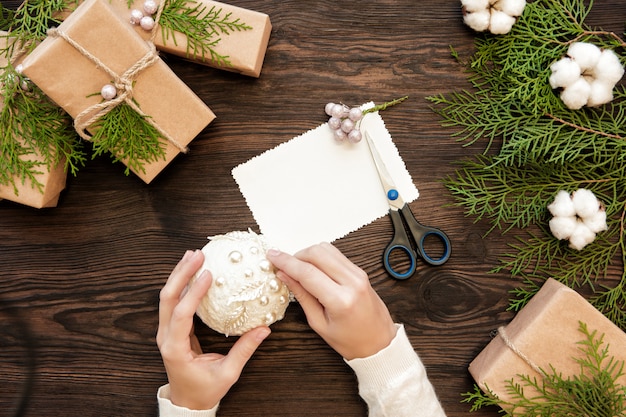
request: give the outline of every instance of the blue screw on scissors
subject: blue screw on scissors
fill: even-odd
[[[394,236],[384,252],[383,257],[384,267],[393,278],[401,280],[411,277],[416,269],[418,255],[431,265],[440,265],[446,262],[450,256],[451,248],[448,236],[442,231],[436,228],[422,225],[415,218],[409,207],[401,197],[369,134],[365,131],[365,137],[374,161],[390,207],[389,213],[394,229]],[[433,236],[441,240],[444,249],[442,257],[434,258],[428,255],[424,246],[427,236]],[[403,272],[396,271],[389,260],[393,251],[401,251],[407,256],[410,264],[407,271]],[[415,244],[415,250],[407,232],[407,228]]]

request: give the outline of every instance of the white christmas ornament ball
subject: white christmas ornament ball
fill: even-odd
[[[105,84],[101,89],[101,94],[102,98],[106,100],[110,100],[114,99],[117,95],[117,90],[115,86],[111,84]]]
[[[143,16],[145,17],[141,18],[140,23],[141,28],[147,31],[149,31],[153,29],[155,25],[155,23],[154,19],[150,16]]]
[[[152,0],[146,0],[144,3],[143,7],[146,14],[151,15],[157,12],[159,6],[157,2]]]
[[[236,231],[210,238],[210,242],[202,250],[206,259],[198,274],[204,270],[211,271],[213,278],[212,285],[198,307],[197,314],[204,323],[214,330],[227,335],[240,335],[254,328],[264,325],[268,326],[283,318],[290,299],[288,288],[275,276],[275,269],[265,256],[269,247],[263,236],[252,232]]]
[[[141,19],[144,17],[143,12],[137,9],[133,9],[130,13],[130,20],[131,24],[137,25],[140,24]]]

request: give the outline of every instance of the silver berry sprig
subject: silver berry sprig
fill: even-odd
[[[363,117],[367,114],[383,110],[400,103],[409,97],[406,96],[363,110],[359,107],[350,107],[344,104],[338,104],[330,102],[325,105],[325,113],[329,116],[328,125],[332,131],[336,140],[342,142],[347,140],[351,143],[358,143],[362,138],[362,134],[360,130],[360,123]]]

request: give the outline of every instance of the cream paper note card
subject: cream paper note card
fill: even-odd
[[[330,128],[325,123],[234,168],[232,173],[262,233],[273,246],[291,254],[314,244],[325,241],[332,242],[386,215],[389,207],[366,140],[362,140],[356,144],[336,141]],[[369,132],[403,199],[408,203],[418,198],[419,193],[380,115],[376,112],[368,114],[362,119],[361,130]]]

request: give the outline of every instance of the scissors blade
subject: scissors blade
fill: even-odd
[[[380,154],[377,150],[371,137],[366,130],[364,134],[371,154],[377,169],[378,175],[387,198],[388,203],[392,209],[398,210],[402,208],[405,204],[389,172],[384,163]]]

